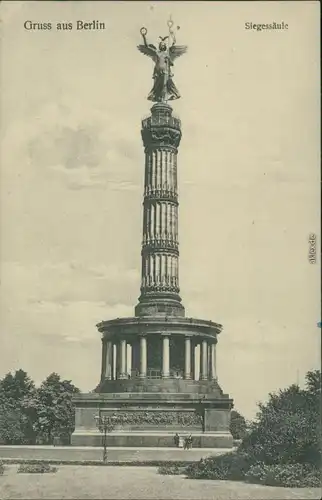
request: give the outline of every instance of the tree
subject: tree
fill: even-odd
[[[318,369],[313,371],[309,371],[306,375],[306,385],[308,393],[309,393],[319,398],[321,397],[321,373]]]
[[[12,400],[21,402],[25,396],[29,395],[34,391],[35,387],[34,383],[24,370],[20,369],[14,372],[14,376],[9,372],[0,382],[0,387],[6,397]]]
[[[321,373],[317,371],[311,371],[306,374],[306,385],[303,390],[297,385],[293,385],[276,393],[270,394],[267,404],[260,403],[256,420],[252,422],[240,446],[234,452],[218,456],[209,457],[189,466],[186,472],[190,478],[198,478],[234,480],[245,480],[269,485],[295,487],[315,487],[321,484],[320,470],[321,466]]]
[[[24,440],[23,422],[21,422],[21,413],[18,409],[16,404],[8,399],[6,395],[2,389],[0,389],[0,444],[21,444]]]
[[[245,437],[247,430],[247,426],[245,418],[237,411],[232,409],[231,414],[230,427],[230,431],[234,439],[242,439]]]
[[[25,399],[31,397],[35,390],[35,384],[24,370],[17,370],[14,374],[8,373],[0,382],[0,441],[4,444],[29,444],[35,442],[35,435],[33,426],[35,415],[27,411],[24,406]]]
[[[36,415],[36,419],[34,427],[38,437],[48,443],[52,442],[54,437],[65,438],[69,437],[74,428],[74,419],[75,413],[72,398],[73,394],[78,393],[79,389],[72,384],[69,380],[61,380],[58,374],[52,372],[43,382],[32,397],[25,403],[29,411],[34,411]]]
[[[317,371],[306,373],[306,389],[300,389],[298,385],[292,385],[285,390],[281,390],[276,394],[270,394],[267,404],[260,403],[256,421],[251,426],[250,432],[246,435],[240,447],[240,451],[251,455],[255,461],[264,463],[268,465],[282,464],[309,463],[319,467],[321,460],[320,408],[321,398],[321,374]]]

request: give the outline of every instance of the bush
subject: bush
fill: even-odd
[[[186,473],[189,478],[200,479],[232,480],[243,480],[246,473],[248,471],[252,464],[249,456],[245,454],[236,452],[234,453],[227,453],[222,455],[210,457],[205,459],[201,459],[198,463],[189,465],[186,469]]]
[[[320,480],[321,458],[321,428],[320,424],[321,412],[321,374],[318,370],[306,374],[306,389],[300,389],[298,385],[293,385],[275,394],[270,394],[267,403],[260,403],[256,421],[246,431],[242,441],[235,452],[219,456],[210,457],[186,468],[186,473],[190,478],[224,480],[245,480],[270,485],[275,485],[293,487],[318,487],[322,484]],[[234,416],[236,425],[241,424],[242,420],[238,414]]]
[[[164,475],[180,475],[185,474],[185,471],[186,467],[182,465],[167,463],[167,464],[160,465],[158,469],[158,473]]]
[[[256,421],[251,425],[251,429],[244,438],[239,450],[253,457],[253,463],[260,462],[268,465],[309,463],[317,468],[321,467],[321,430],[320,423],[321,415],[320,372],[308,372],[306,378],[307,384],[306,390],[300,389],[296,384],[276,394],[270,394],[268,402],[264,404],[260,403]]]
[[[318,469],[313,466],[306,464],[273,465],[257,464],[250,468],[248,472],[245,475],[245,481],[252,483],[258,483],[269,486],[298,487],[321,487],[321,475]]]
[[[235,441],[236,440],[240,440],[244,438],[247,433],[247,426],[245,418],[237,411],[232,409],[230,419],[230,431]]]
[[[56,467],[52,467],[49,463],[41,462],[40,463],[30,464],[21,464],[18,469],[17,473],[53,473],[57,472],[57,468]]]

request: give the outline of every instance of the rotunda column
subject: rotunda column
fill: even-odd
[[[217,379],[216,364],[216,345],[217,344],[213,343],[211,345],[211,378],[212,380],[216,380]]]
[[[200,344],[198,341],[195,343],[194,352],[194,380],[200,380],[201,367],[200,360],[201,356],[200,355],[201,350],[200,349]]]
[[[195,340],[193,337],[191,340],[191,379],[194,380],[196,379],[195,374],[196,369],[195,350]]]
[[[163,336],[162,339],[162,377],[167,379],[170,375],[170,348],[169,337],[167,336]]]
[[[127,378],[126,368],[127,354],[127,344],[125,339],[121,339],[120,342],[120,368],[119,377],[120,379],[124,379]]]
[[[208,376],[208,355],[207,357],[208,351],[208,345],[207,340],[202,340],[201,347],[201,380],[207,380]]]
[[[101,370],[101,380],[102,382],[105,378],[106,366],[106,342],[104,336],[102,339],[102,353]]]
[[[113,368],[112,372],[112,376],[113,380],[116,380],[118,377],[118,352],[117,344],[113,344],[112,359],[112,368]]]
[[[111,341],[110,340],[106,342],[106,351],[105,356],[106,354],[105,363],[105,378],[108,378],[106,379],[111,380],[112,378],[112,352],[113,346]]]
[[[132,345],[131,343],[127,343],[127,360],[126,364],[127,370],[127,375],[131,377],[132,371]]]
[[[139,375],[141,378],[145,378],[147,374],[147,340],[145,336],[141,336],[140,339],[140,371]]]
[[[189,337],[185,337],[185,367],[184,378],[187,379],[191,379],[191,338]]]

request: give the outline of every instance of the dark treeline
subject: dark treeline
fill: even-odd
[[[53,444],[55,437],[63,444],[68,444],[74,428],[74,408],[72,402],[72,396],[80,390],[69,381],[61,379],[58,374],[52,373],[41,383],[40,387],[36,387],[33,381],[26,372],[20,369],[13,374],[9,372],[0,382],[0,444]]]

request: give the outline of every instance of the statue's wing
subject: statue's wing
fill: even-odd
[[[179,57],[185,53],[187,52],[188,47],[186,46],[172,45],[169,50],[170,56],[172,61],[178,57]]]
[[[156,62],[157,56],[157,52],[155,46],[151,44],[147,45],[142,45],[142,44],[137,46],[138,50],[145,55],[146,55],[152,58],[154,62]]]

